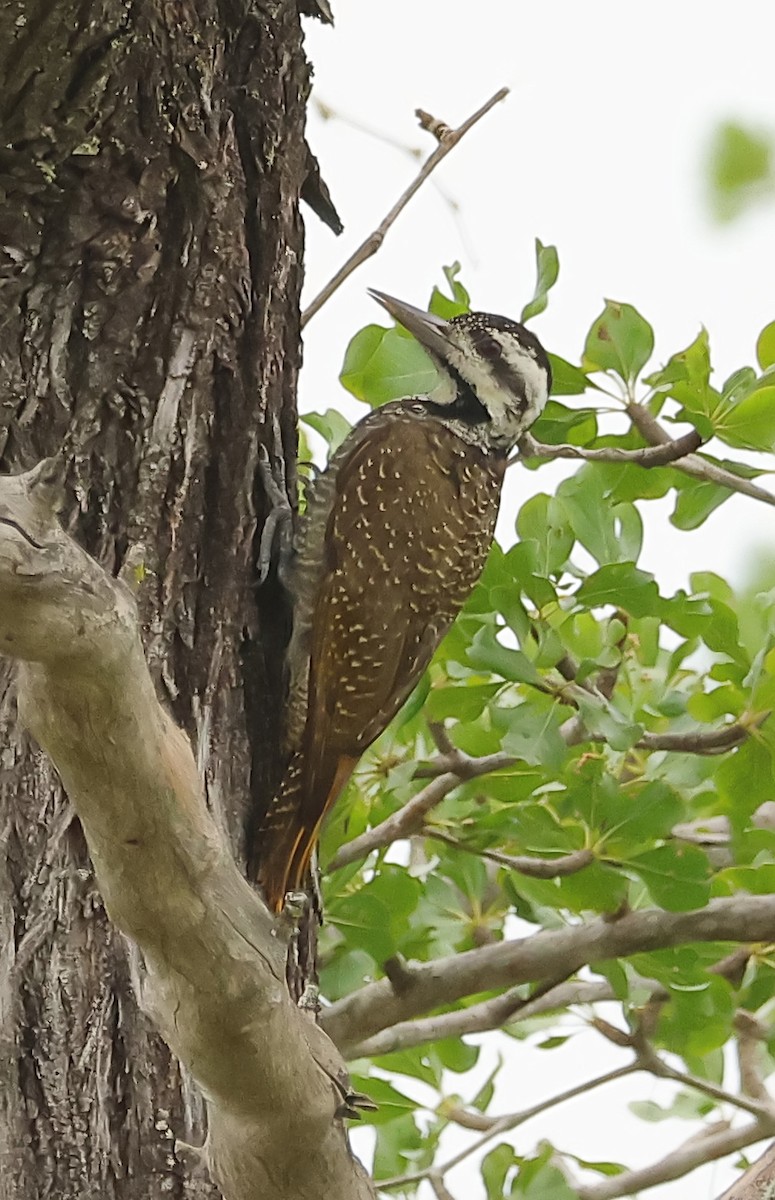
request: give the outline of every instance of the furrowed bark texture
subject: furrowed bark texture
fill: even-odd
[[[258,446],[292,461],[302,239],[297,203],[304,175],[303,125],[308,76],[294,4],[217,0],[14,0],[0,8],[0,447],[0,470],[20,470],[64,446],[68,467],[64,523],[110,572],[119,569],[129,550],[143,580],[138,595],[145,649],[159,692],[192,739],[210,807],[239,857],[250,794],[272,786],[276,763],[279,663],[286,621],[278,593],[253,590],[256,533],[266,509],[256,474]],[[1,665],[0,680],[0,1192],[3,1199],[217,1195],[207,1180],[193,1180],[172,1155],[172,1138],[201,1142],[203,1104],[133,1001],[126,945],[107,921],[81,831],[49,761],[17,726],[11,668]]]

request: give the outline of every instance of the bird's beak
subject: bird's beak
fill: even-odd
[[[368,289],[371,296],[399,323],[407,330],[428,350],[442,359],[446,359],[450,345],[448,333],[449,322],[431,313],[426,312],[374,289]]]

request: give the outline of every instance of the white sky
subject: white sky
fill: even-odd
[[[758,209],[729,227],[715,227],[704,209],[701,167],[709,137],[717,121],[732,118],[775,129],[773,62],[775,7],[771,0],[659,0],[638,4],[612,0],[532,0],[335,0],[335,30],[307,21],[307,48],[315,68],[315,94],[334,110],[409,146],[433,147],[416,125],[417,106],[456,126],[503,84],[513,92],[453,151],[394,226],[379,254],[355,274],[307,327],[301,404],[307,410],[335,406],[357,415],[337,381],[345,346],[356,329],[383,317],[364,292],[371,285],[422,306],[443,267],[458,258],[474,306],[516,317],[534,285],[534,238],[557,245],[562,269],[547,311],[531,324],[551,350],[577,362],[586,332],[607,297],[635,304],[655,327],[657,362],[687,345],[705,324],[720,377],[753,360],[756,334],[775,314],[773,267],[775,207]],[[347,230],[339,239],[308,215],[308,301],[384,215],[417,171],[416,159],[337,120],[324,121],[312,112],[309,135]],[[665,521],[670,504],[648,505],[645,561],[667,593],[684,583],[691,569],[712,569],[739,579],[756,548],[772,544],[773,510],[736,496],[694,534],[678,533]],[[657,1087],[643,1081],[561,1110],[550,1121],[520,1130],[516,1145],[524,1153],[542,1134],[588,1158],[618,1157],[636,1166],[671,1148],[690,1131],[685,1122],[652,1126],[620,1114],[628,1096],[653,1096]],[[518,1109],[534,1097],[534,1078],[559,1091],[586,1069],[603,1070],[604,1047],[595,1034],[576,1038],[569,1053],[511,1049],[510,1082],[495,1111]],[[535,490],[552,490],[560,476],[554,466],[533,474],[516,469],[505,501],[504,526],[511,526],[518,505]],[[717,1166],[692,1179],[690,1194],[698,1200],[717,1195],[734,1174]],[[481,1186],[470,1171],[449,1177],[458,1200],[480,1200]],[[654,1200],[674,1200],[687,1194],[686,1182],[649,1191]],[[460,205],[457,219],[432,181]]]

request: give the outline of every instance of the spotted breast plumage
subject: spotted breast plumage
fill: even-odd
[[[294,628],[289,654],[291,677],[288,726],[291,760],[279,791],[263,815],[256,836],[257,879],[271,908],[280,910],[286,893],[302,886],[323,818],[345,786],[361,754],[379,736],[412,691],[480,575],[492,541],[507,458],[516,441],[542,411],[552,381],[548,358],[534,335],[513,320],[474,312],[446,321],[376,292],[378,301],[422,343],[437,367],[439,383],[428,395],[385,404],[355,426],[311,491],[291,572],[291,586],[295,599]]]

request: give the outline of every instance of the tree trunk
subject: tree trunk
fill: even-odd
[[[294,463],[302,236],[297,203],[305,172],[304,119],[308,80],[296,7],[288,2],[123,0],[18,0],[0,12],[0,113],[0,254],[3,306],[0,328],[0,386],[4,471],[19,470],[64,447],[68,471],[65,525],[108,570],[131,572],[137,581],[146,652],[161,696],[195,747],[211,808],[241,859],[250,808],[276,781],[281,653],[287,622],[280,591],[254,587],[257,538],[267,507],[256,469],[260,445],[278,462]],[[215,1188],[176,1161],[172,1139],[201,1143],[204,1106],[132,997],[132,956],[106,919],[80,829],[47,758],[16,725],[13,672],[2,665],[2,775],[0,779],[0,1195],[4,1199],[218,1195]]]

